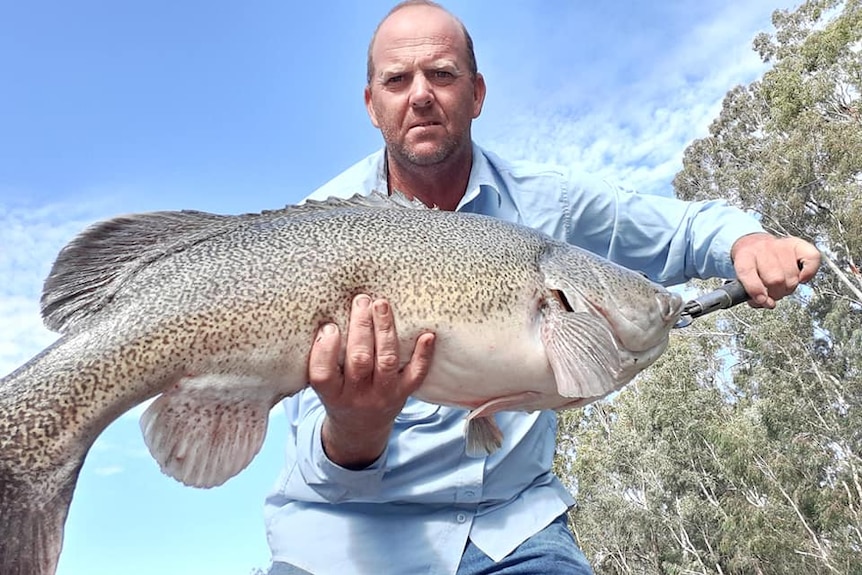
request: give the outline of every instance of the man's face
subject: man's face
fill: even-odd
[[[466,42],[459,24],[444,11],[431,7],[415,6],[399,10],[383,22],[372,47],[373,76],[365,92],[365,101],[372,123],[380,129],[390,153],[403,161],[422,166],[434,165],[445,161],[460,147],[470,142],[470,122],[480,114],[485,93],[484,81],[480,74],[473,78],[469,70]]]

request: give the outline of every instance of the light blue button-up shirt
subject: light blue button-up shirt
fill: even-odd
[[[428,404],[411,398],[397,418],[386,450],[370,467],[357,471],[347,470],[330,461],[323,451],[320,434],[325,412],[315,393],[308,389],[284,401],[289,424],[285,467],[265,505],[267,529],[273,560],[291,563],[317,575],[388,574],[455,574],[468,538],[493,560],[500,560],[575,503],[551,469],[555,446],[556,418],[554,412],[501,412],[495,416],[505,438],[502,448],[491,456],[473,459],[465,454],[464,427],[465,410]],[[525,225],[609,258],[667,285],[695,277],[734,277],[729,254],[732,243],[743,235],[763,230],[755,219],[721,201],[687,203],[671,198],[627,192],[567,168],[529,163],[509,163],[474,144],[472,173],[458,211],[481,213]],[[387,190],[385,156],[382,150],[356,164],[311,194],[314,199]]]

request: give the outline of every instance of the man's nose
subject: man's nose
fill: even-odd
[[[431,105],[434,100],[433,90],[427,78],[421,74],[416,74],[413,79],[410,95],[410,105],[416,108],[423,108]]]

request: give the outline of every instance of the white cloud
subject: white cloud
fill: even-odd
[[[669,183],[681,167],[682,153],[689,142],[707,134],[709,124],[719,113],[724,95],[735,85],[752,82],[767,69],[750,45],[757,32],[770,29],[769,18],[772,6],[746,6],[730,2],[705,15],[702,21],[686,22],[690,7],[681,4],[667,15],[680,21],[670,29],[681,31],[657,43],[655,31],[637,35],[590,39],[580,41],[604,42],[593,49],[593,66],[574,50],[569,68],[560,68],[560,58],[545,63],[538,54],[524,54],[521,67],[531,67],[548,76],[543,90],[507,82],[503,94],[493,93],[488,97],[500,102],[490,107],[491,118],[477,125],[477,138],[505,156],[574,165],[596,176],[640,191],[670,193]],[[623,69],[602,65],[604,60],[627,63]],[[492,69],[488,76],[505,75],[500,69]]]
[[[0,374],[4,375],[16,368],[56,339],[56,335],[42,325],[39,302],[42,284],[57,254],[64,244],[91,222],[106,213],[104,204],[92,202],[73,203],[67,202],[38,205],[22,203],[0,203],[0,304]]]

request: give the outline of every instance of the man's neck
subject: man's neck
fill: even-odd
[[[429,207],[436,207],[442,210],[454,211],[466,192],[472,166],[472,145],[463,153],[457,154],[449,161],[434,166],[419,166],[403,164],[396,161],[387,154],[387,172],[389,192],[397,191],[410,198],[417,198]]]

